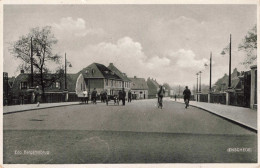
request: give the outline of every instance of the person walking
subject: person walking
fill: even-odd
[[[188,86],[186,86],[184,91],[183,91],[185,106],[186,104],[185,108],[187,108],[189,106],[189,102],[191,94],[191,92],[188,88]]]
[[[40,106],[41,96],[39,88],[39,86],[36,86],[35,91],[35,98],[37,103],[37,107],[39,107]]]
[[[132,98],[132,94],[130,89],[128,92],[128,102],[131,102]]]
[[[163,98],[165,91],[163,87],[164,86],[160,86],[158,93],[158,108],[161,108],[162,110],[163,104],[162,105],[163,102]]]
[[[83,92],[84,99],[85,105],[87,103],[88,104],[89,99],[89,95],[87,91],[85,89]]]
[[[93,104],[98,104],[96,102],[97,96],[97,92],[95,87],[94,90],[93,90],[91,95]]]

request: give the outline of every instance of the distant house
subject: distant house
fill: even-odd
[[[144,78],[137,78],[135,75],[134,78],[128,78],[132,81],[131,92],[133,96],[133,99],[148,99],[148,93],[149,95],[148,88],[147,84]]]
[[[247,107],[251,106],[250,105],[250,99],[251,79],[251,71],[242,72],[238,72],[236,68],[235,68],[231,76],[231,88],[228,89],[228,75],[226,74],[216,82],[212,90],[213,90],[213,93],[224,93],[228,90],[231,94],[230,95],[230,100],[229,104],[232,105],[237,105]]]
[[[148,92],[149,93],[148,98],[155,98],[157,95],[157,93],[159,89],[159,85],[156,80],[149,77],[147,80]]]
[[[9,101],[9,104],[18,104],[31,103],[31,95],[28,91],[30,90],[31,86],[31,74],[29,73],[25,73],[22,69],[21,72],[14,80],[13,77],[10,81],[10,91],[11,97]],[[58,102],[65,101],[64,91],[65,89],[65,76],[64,76],[59,79],[54,82],[53,82],[48,86],[45,89],[45,94],[46,102]],[[69,98],[68,96],[69,101],[77,101],[76,95],[75,94],[75,90],[76,78],[75,74],[67,74],[67,87]],[[51,76],[55,74],[47,74]],[[35,84],[34,88],[37,85]]]
[[[90,93],[92,92],[95,87],[99,95],[102,91],[107,90],[108,95],[112,95],[120,90],[122,90],[123,86],[123,81],[116,73],[112,71],[104,65],[102,64],[96,63],[92,63],[92,64],[81,70],[78,74],[78,75],[75,87],[76,93],[78,97],[82,97],[83,95],[83,91],[85,90],[89,92]]]
[[[123,87],[127,93],[129,90],[130,90],[132,81],[129,79],[125,73],[123,73],[116,67],[115,66],[113,63],[110,63],[108,67],[109,69],[122,79],[123,83]]]

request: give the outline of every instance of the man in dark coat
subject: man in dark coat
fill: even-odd
[[[184,98],[184,102],[188,101],[188,102],[184,104],[186,104],[185,108],[187,108],[189,106],[189,102],[191,94],[191,92],[188,88],[188,86],[186,86],[184,91],[183,92]]]
[[[126,92],[124,91],[124,87],[122,90],[122,100],[123,105],[124,107],[125,103]]]
[[[93,90],[91,95],[93,104],[96,104],[97,94],[96,88],[93,89],[95,90]]]

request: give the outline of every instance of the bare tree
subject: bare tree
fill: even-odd
[[[22,65],[24,70],[29,71],[31,67],[31,62],[34,69],[34,84],[41,86],[44,99],[45,88],[51,85],[63,75],[63,71],[61,67],[58,67],[56,73],[50,75],[50,71],[47,66],[49,61],[50,62],[60,63],[61,56],[52,53],[53,47],[57,42],[57,40],[51,30],[51,26],[46,26],[41,28],[37,27],[30,30],[30,31],[27,35],[21,36],[18,40],[11,44],[10,50],[13,55],[18,59],[22,60]]]
[[[239,45],[238,49],[243,51],[247,54],[244,60],[245,61],[241,63],[247,67],[253,64],[256,64],[257,54],[257,30],[256,25],[250,30],[249,30],[247,34]]]

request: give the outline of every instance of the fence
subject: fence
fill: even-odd
[[[245,95],[242,93],[230,93],[230,105],[244,107],[249,107],[249,104],[247,103]]]
[[[210,103],[227,104],[226,103],[226,93],[214,93],[210,94],[211,98],[210,96]]]
[[[200,102],[208,102],[208,94],[200,94]]]
[[[32,94],[30,94],[24,93],[26,94],[21,94],[18,96],[13,96],[9,95],[8,99],[7,97],[3,99],[3,105],[13,105],[30,104],[35,103],[37,102],[32,102]],[[42,96],[40,102],[43,103],[51,103],[64,102],[66,94],[64,93],[45,93],[45,98],[44,100]],[[80,101],[80,100],[75,93],[69,93],[68,97],[68,101],[71,102],[73,102]]]

